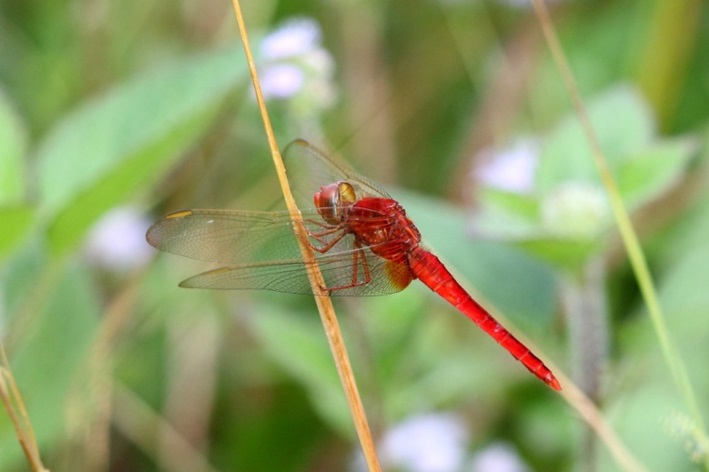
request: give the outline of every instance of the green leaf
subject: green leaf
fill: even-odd
[[[706,269],[709,262],[709,245],[705,241],[703,245],[685,253],[675,261],[673,265],[663,278],[663,282],[659,291],[660,300],[665,311],[672,314],[668,323],[678,330],[682,331],[682,344],[686,345],[689,341],[688,337],[694,339],[696,343],[706,345],[707,354],[709,354],[709,345],[705,344],[708,321],[705,315],[709,310],[709,292],[705,289],[709,283],[709,274]]]
[[[23,162],[27,145],[27,138],[25,129],[20,119],[1,88],[0,91],[0,205],[15,205],[23,202],[25,186]],[[2,242],[0,242],[0,253],[2,250]]]
[[[631,208],[636,207],[651,200],[679,181],[696,147],[694,142],[688,139],[675,139],[660,142],[647,149],[629,156],[621,165],[617,174],[618,185],[625,202]]]
[[[64,251],[76,243],[93,221],[109,208],[134,195],[157,176],[202,134],[218,110],[225,97],[246,80],[245,68],[234,48],[186,59],[132,80],[100,98],[86,104],[65,118],[44,141],[37,156],[42,216],[51,220],[49,233],[50,247],[56,252]]]
[[[656,257],[660,266],[670,266],[687,254],[691,254],[706,247],[709,233],[709,194],[704,193],[691,207],[686,210],[668,230],[658,242],[660,247],[659,252]]]
[[[27,319],[19,321],[26,329],[12,341],[20,347],[9,353],[11,367],[26,405],[41,450],[60,442],[61,436],[66,433],[67,407],[69,399],[83,388],[77,382],[86,365],[86,359],[99,322],[100,305],[96,298],[91,276],[84,269],[73,267],[61,274],[59,281],[40,303],[37,312],[27,314],[32,317],[30,324]],[[7,445],[17,443],[8,421],[2,421],[0,425],[0,444]],[[19,456],[21,448],[17,447],[0,447],[0,464],[9,464]],[[25,290],[34,291],[31,283]]]
[[[480,199],[487,205],[491,205],[508,213],[530,221],[536,220],[539,215],[539,203],[537,199],[530,195],[506,191],[489,187],[482,187],[480,190]]]
[[[548,237],[533,238],[516,240],[514,244],[523,249],[554,266],[571,270],[577,269],[583,266],[588,260],[592,256],[604,247],[604,242],[602,238],[592,239],[581,239],[579,240]]]
[[[504,211],[486,206],[482,208],[471,217],[471,225],[475,233],[483,236],[484,238],[502,241],[516,240],[538,236],[539,230],[539,222],[535,221],[526,220]]]
[[[623,391],[618,392],[605,408],[608,419],[622,441],[643,464],[651,465],[652,470],[664,471],[677,470],[699,470],[696,464],[692,465],[688,452],[682,447],[688,444],[682,434],[677,419],[682,409],[682,402],[668,385],[669,381],[666,376],[662,378],[655,378],[652,382],[633,383],[633,388],[627,388]],[[617,463],[612,462],[610,454],[604,452],[600,470],[618,470]],[[636,363],[629,367],[637,371],[647,366]],[[663,368],[655,365],[655,370]]]
[[[0,220],[2,223],[2,231],[0,231],[0,258],[11,251],[27,234],[30,229],[35,217],[35,212],[33,208],[29,207],[9,207],[5,208],[0,208]]]
[[[589,118],[600,144],[612,169],[616,167],[623,157],[646,147],[653,136],[655,127],[650,109],[637,91],[625,84],[613,88],[587,102]],[[545,141],[536,176],[538,190],[544,193],[550,191],[561,183],[566,181],[599,182],[598,172],[595,167],[590,148],[579,121],[575,113],[567,116],[549,135]]]

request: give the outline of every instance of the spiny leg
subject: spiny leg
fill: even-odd
[[[353,263],[351,283],[350,284],[329,288],[328,291],[331,294],[336,291],[349,289],[360,286],[367,285],[371,282],[371,274],[364,250],[358,241],[355,241],[353,255]],[[364,273],[364,280],[360,281],[359,278],[359,266],[361,262]]]
[[[340,241],[347,233],[344,229],[343,225],[334,226],[313,220],[306,220],[310,223],[326,229],[323,231],[315,232],[308,229],[308,236],[312,238],[322,245],[318,246],[312,243],[310,245],[312,249],[322,254],[326,253]],[[338,232],[341,232],[334,239],[327,241],[323,238]]]
[[[323,254],[327,252],[331,249],[341,240],[345,237],[347,233],[345,231],[341,231],[340,234],[336,235],[332,240],[326,243],[326,242],[311,234],[311,236],[319,242],[326,245],[318,247],[314,244],[310,244],[312,249],[319,253]],[[329,233],[333,233],[336,231],[332,231]]]

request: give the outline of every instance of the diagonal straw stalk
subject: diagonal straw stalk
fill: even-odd
[[[300,218],[300,214],[291,192],[283,163],[275,137],[262,93],[248,38],[239,0],[232,1],[256,97],[273,160],[286,204],[294,224],[294,229],[303,258],[306,264],[308,275],[328,341],[347,399],[368,468],[372,472],[381,471],[370,429],[365,414],[352,369],[332,303],[324,287],[326,286],[309,243],[306,229]]]
[[[17,386],[8,361],[6,355],[4,347],[0,346],[0,400],[3,404],[13,425],[15,432],[28,462],[33,472],[48,472],[41,460],[38,444],[22,397]]]
[[[633,227],[619,191],[594,131],[592,127],[573,75],[555,31],[545,4],[543,0],[532,0],[538,18],[548,45],[577,113],[588,142],[591,148],[593,159],[608,194],[615,219],[643,297],[647,305],[651,320],[659,340],[662,351],[676,385],[682,394],[698,429],[702,436],[707,437],[705,425],[685,366],[669,334],[650,272],[636,233]],[[704,453],[704,468],[709,471],[709,454]]]

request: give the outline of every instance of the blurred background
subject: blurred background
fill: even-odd
[[[615,227],[610,205],[530,4],[524,0],[336,1],[259,1],[243,5],[279,145],[304,137],[383,186],[405,206],[427,243],[481,302],[594,401],[616,435],[614,444],[648,470],[700,470],[707,461],[709,442],[700,422],[709,412],[709,316],[709,190],[706,167],[709,109],[709,6],[700,0],[558,0],[548,3],[599,140],[643,244],[672,337],[680,349],[701,413],[689,409],[667,365]],[[0,335],[35,430],[45,465],[53,471],[366,471],[313,299],[267,292],[212,292],[177,288],[179,281],[213,266],[157,252],[144,241],[148,225],[166,212],[188,208],[270,209],[281,198],[250,84],[231,4],[220,1],[0,0]],[[589,431],[572,404],[537,380],[480,330],[419,283],[392,296],[336,300],[336,306],[384,469],[408,472],[626,470]],[[28,470],[10,420],[0,413],[0,470]]]

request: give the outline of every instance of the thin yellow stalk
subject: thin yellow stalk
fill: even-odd
[[[284,166],[274,134],[261,89],[248,38],[239,0],[232,1],[256,97],[273,160],[286,204],[291,216],[302,255],[308,269],[308,275],[328,341],[345,393],[367,464],[370,471],[377,472],[381,470],[370,429],[365,414],[345,345],[331,300],[327,295],[326,286],[309,243],[306,229],[300,218],[300,213],[291,193]]]
[[[35,435],[21,395],[17,386],[8,362],[4,348],[0,348],[1,359],[0,362],[0,397],[10,418],[16,433],[18,440],[31,467],[33,472],[49,472],[42,463]]]
[[[593,159],[609,197],[616,222],[637,280],[647,307],[665,359],[669,367],[675,383],[681,392],[699,430],[706,438],[706,429],[690,380],[683,362],[668,332],[650,272],[637,236],[631,222],[621,196],[589,119],[573,75],[558,38],[543,0],[532,0],[547,43],[575,108],[588,142],[591,147]],[[704,454],[704,467],[709,471],[709,454]]]

